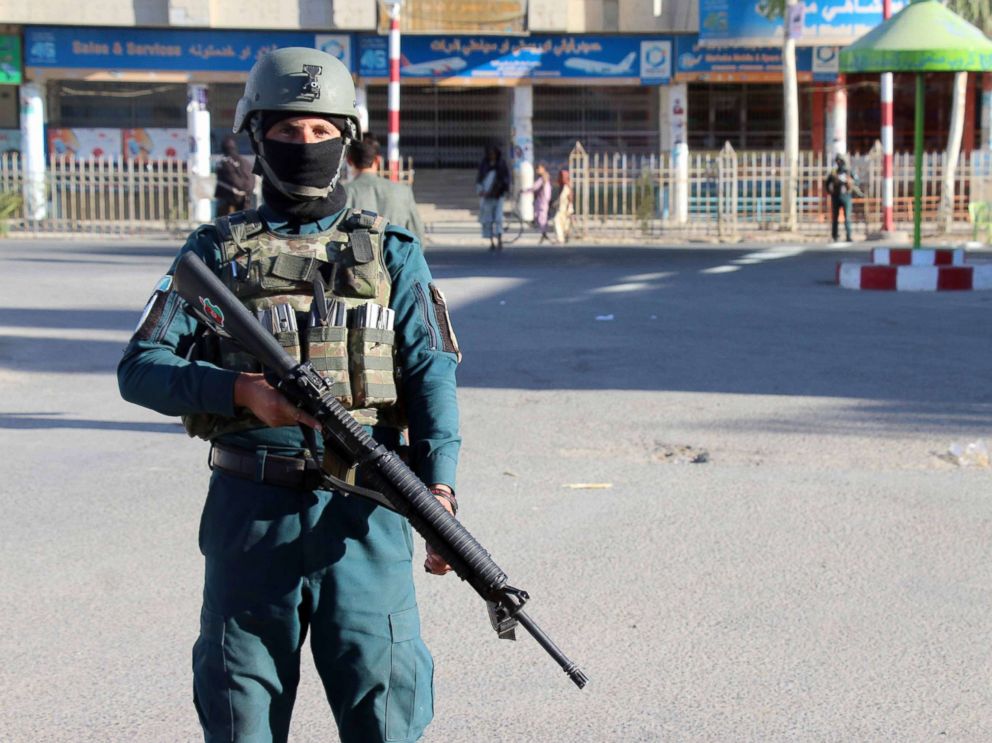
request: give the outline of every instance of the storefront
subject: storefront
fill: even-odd
[[[691,149],[716,150],[728,142],[737,150],[764,150],[781,149],[784,140],[782,107],[783,95],[782,81],[783,75],[782,49],[773,47],[705,47],[697,37],[680,37],[676,42],[675,81],[687,85],[686,140]],[[813,119],[813,56],[810,49],[800,49],[797,54],[797,68],[799,81],[800,147],[807,149],[815,146]]]
[[[781,47],[773,43],[782,23],[758,22],[727,0],[701,0],[699,36],[642,36],[544,35],[520,36],[404,35],[402,42],[401,152],[420,168],[474,167],[486,145],[499,142],[528,161],[563,162],[577,140],[590,152],[655,153],[684,141],[693,149],[714,150],[729,142],[738,150],[774,150],[783,147]],[[254,61],[271,49],[291,45],[317,47],[336,55],[352,70],[368,109],[370,130],[386,140],[387,37],[372,34],[112,28],[27,27],[24,31],[24,74],[45,104],[47,152],[185,158],[188,153],[188,100],[206,98],[212,152],[229,130],[246,75]],[[800,148],[827,151],[839,140],[851,151],[868,150],[879,136],[878,80],[869,76],[844,79],[838,75],[836,44],[799,47]],[[0,36],[0,124],[15,141],[18,127],[16,87],[21,71],[19,35]],[[838,41],[825,27],[850,35],[878,21],[862,13],[853,24],[840,0],[828,0],[804,21],[819,40]],[[927,113],[928,147],[942,146],[950,110],[950,79],[934,79],[929,89]],[[911,97],[896,78],[896,148],[907,149]],[[980,130],[980,80],[971,82],[964,147],[972,148]]]
[[[403,37],[401,68],[401,149],[404,156],[412,156],[418,167],[475,167],[488,144],[504,144],[518,157],[562,163],[578,140],[589,150],[646,154],[659,151],[659,87],[671,81],[672,38],[665,37],[623,36],[531,36],[527,37],[409,36]],[[386,39],[361,35],[356,44],[360,85],[366,86],[371,129],[384,138],[386,117]]]
[[[229,133],[236,103],[243,90],[247,72],[260,56],[275,48],[287,46],[316,46],[336,55],[351,68],[351,37],[347,34],[321,34],[282,31],[268,32],[113,28],[28,27],[25,31],[26,77],[42,89],[46,108],[48,154],[92,155],[95,147],[104,155],[138,156],[185,159],[188,154],[188,105],[193,87],[205,92],[210,121],[211,151],[218,152],[220,139]],[[247,151],[247,141],[242,138],[242,148]]]
[[[781,48],[785,27],[782,19],[769,19],[760,10],[767,5],[720,0],[699,0],[699,40],[682,39],[676,62],[676,80],[689,82],[689,146],[711,148],[722,138],[747,149],[775,149],[783,146],[781,104]],[[838,51],[882,22],[882,3],[844,0],[821,0],[817,3],[801,5],[802,12],[790,30],[797,43],[797,66],[799,75],[800,147],[829,152],[839,149],[854,153],[869,152],[881,135],[880,76],[840,76]],[[930,76],[927,81],[926,149],[945,148],[952,101],[950,76]],[[896,76],[894,88],[895,126],[894,151],[912,151],[913,94],[911,77]],[[970,79],[963,150],[967,152],[976,147],[981,129],[981,82],[974,74]],[[908,0],[892,0],[892,12],[898,12]],[[738,85],[728,86],[729,80],[715,78],[732,72]]]

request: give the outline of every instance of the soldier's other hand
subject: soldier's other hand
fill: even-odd
[[[234,393],[234,402],[235,406],[248,408],[257,418],[270,427],[292,426],[301,423],[320,431],[320,424],[304,411],[292,404],[286,397],[267,382],[261,373],[242,373],[236,379]]]
[[[428,543],[426,547],[427,556],[424,563],[424,567],[426,571],[435,575],[444,575],[452,570],[451,566]],[[451,515],[454,515],[451,503],[446,499],[440,496],[435,496]]]

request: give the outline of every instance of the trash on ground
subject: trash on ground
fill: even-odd
[[[672,445],[656,442],[653,456],[654,460],[669,464],[703,464],[710,462],[710,455],[707,450],[687,445]]]
[[[505,476],[512,477],[518,477],[517,473],[507,470],[503,472],[504,477]]]
[[[989,468],[991,463],[988,446],[984,440],[977,440],[966,444],[959,442],[953,442],[949,447],[946,455],[940,457],[962,467],[972,467]]]
[[[599,315],[595,317],[596,321],[614,321],[614,314],[607,314],[605,315]]]
[[[607,489],[612,488],[612,483],[565,483],[562,487],[573,489]]]

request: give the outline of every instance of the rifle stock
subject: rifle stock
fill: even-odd
[[[255,357],[278,380],[277,387],[289,399],[320,422],[325,445],[330,447],[347,462],[360,465],[391,508],[409,520],[412,526],[488,604],[493,627],[501,638],[514,639],[514,628],[519,622],[552,657],[579,688],[585,687],[588,678],[554,643],[523,610],[528,594],[509,585],[507,577],[487,552],[463,525],[449,514],[427,487],[397,455],[374,440],[331,393],[330,386],[309,363],[294,360],[208,267],[194,253],[186,253],[177,263],[174,278],[174,289],[196,315],[215,332],[230,338]]]

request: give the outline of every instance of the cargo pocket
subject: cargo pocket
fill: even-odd
[[[396,402],[397,394],[394,372],[393,352],[395,335],[394,331],[375,328],[353,328],[349,331],[348,340],[350,375],[354,407],[386,407]]]
[[[386,699],[385,740],[390,741],[403,741],[417,739],[433,717],[432,662],[429,654],[420,638],[420,623],[418,610],[415,606],[409,609],[391,614],[389,618],[391,634],[391,666],[389,686]]]
[[[199,637],[193,647],[192,664],[194,683],[194,704],[201,724],[209,739],[233,740],[233,712],[225,653],[225,621],[223,617],[204,608],[201,612]]]
[[[314,368],[331,384],[332,393],[344,407],[350,408],[353,404],[351,383],[349,376],[348,349],[348,328],[333,326],[310,327],[306,332],[309,359]]]
[[[298,333],[293,331],[281,331],[273,334],[286,352],[298,363],[301,361],[301,356],[300,341]]]

